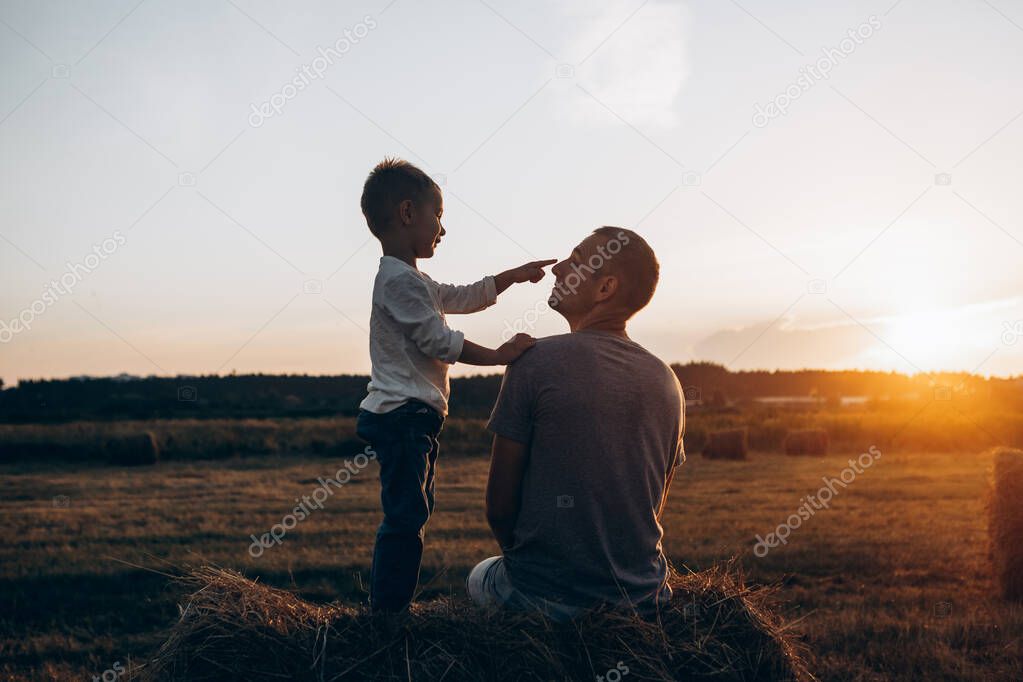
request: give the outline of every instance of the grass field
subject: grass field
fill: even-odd
[[[334,476],[342,461],[323,457],[263,457],[209,461],[168,461],[153,467],[125,469],[94,465],[4,464],[0,470],[0,515],[6,535],[0,553],[0,673],[4,679],[92,679],[115,665],[143,662],[177,614],[177,592],[165,576],[135,566],[173,573],[176,567],[212,562],[296,591],[313,600],[362,600],[374,531],[379,519],[375,463],[369,465],[257,559],[250,556],[251,535],[265,533],[318,485],[317,478]],[[702,569],[736,555],[752,581],[778,584],[781,607],[815,653],[815,672],[824,680],[1023,680],[1023,608],[995,600],[987,561],[984,500],[991,455],[886,452],[787,539],[761,559],[752,552],[755,535],[772,532],[800,507],[802,497],[821,488],[823,476],[838,477],[850,454],[807,459],[755,453],[748,462],[710,461],[691,456],[674,485],[665,521],[667,554],[679,568]],[[481,513],[487,459],[442,456],[436,514],[428,528],[422,596],[459,589],[473,563],[497,552]]]

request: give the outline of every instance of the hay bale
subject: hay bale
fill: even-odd
[[[993,483],[988,505],[990,554],[996,583],[1002,598],[1023,602],[1023,451],[1009,448],[1001,448],[994,454]]]
[[[662,614],[660,624],[609,611],[595,612],[567,624],[552,623],[535,614],[486,613],[472,606],[467,599],[444,598],[414,605],[408,615],[371,615],[365,606],[313,605],[289,592],[253,582],[232,571],[204,566],[182,579],[195,591],[181,606],[181,615],[164,644],[134,679],[153,680],[355,680],[362,681],[447,680],[451,682],[489,680],[592,680],[623,664],[635,680],[779,680],[814,681],[794,636],[768,604],[768,591],[748,587],[730,567],[673,576],[673,607]]]
[[[824,429],[816,428],[815,429],[793,430],[786,433],[783,442],[784,454],[800,456],[806,455],[815,456],[823,456],[827,454],[829,441],[827,433]]]
[[[112,438],[107,441],[105,451],[108,461],[112,464],[126,466],[152,465],[156,463],[159,457],[159,447],[155,435],[150,431]]]
[[[706,457],[712,459],[745,460],[747,456],[747,431],[744,427],[739,429],[733,429],[714,431],[708,435],[708,442],[702,454]]]

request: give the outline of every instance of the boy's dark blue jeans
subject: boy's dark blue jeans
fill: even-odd
[[[438,437],[445,419],[432,407],[415,399],[381,415],[360,409],[357,421],[357,436],[370,443],[380,466],[381,496],[384,518],[377,532],[370,579],[370,605],[374,612],[401,612],[410,604],[417,585],[423,551],[424,528],[434,508],[434,487],[436,464],[439,448]]]

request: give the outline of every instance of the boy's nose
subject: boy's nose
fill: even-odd
[[[554,265],[551,270],[555,277],[560,277],[565,265],[566,261],[561,261]]]
[[[446,235],[446,231],[444,227],[442,225],[440,231],[439,235],[442,236]]]

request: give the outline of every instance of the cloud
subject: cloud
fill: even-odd
[[[693,357],[726,364],[734,369],[770,368],[791,369],[805,368],[838,369],[866,368],[909,372],[954,369],[993,371],[996,365],[976,367],[995,350],[1005,356],[1017,351],[1016,343],[1008,344],[1000,337],[1007,325],[1013,325],[1021,310],[1019,299],[1011,298],[932,310],[915,310],[900,315],[863,316],[854,321],[844,317],[811,323],[797,323],[791,317],[775,322],[765,321],[733,328],[721,329],[698,341],[693,348]]]
[[[695,344],[693,353],[695,357],[725,364],[735,369],[774,367],[785,369],[812,368],[832,368],[856,366],[855,359],[870,351],[875,340],[853,323],[808,328],[794,327],[787,320],[774,324],[766,321],[744,327],[719,330]]]
[[[608,8],[597,3],[579,3],[568,6],[569,21],[581,28],[570,39],[565,53],[575,60],[575,76],[577,83],[610,109],[635,126],[669,128],[678,125],[680,118],[677,103],[691,68],[686,54],[688,17],[685,7],[680,4],[648,2],[636,10],[635,3]],[[618,123],[614,116],[584,93],[579,91],[579,97],[562,97],[562,113],[575,122],[594,124]],[[634,15],[621,25],[633,10]]]

